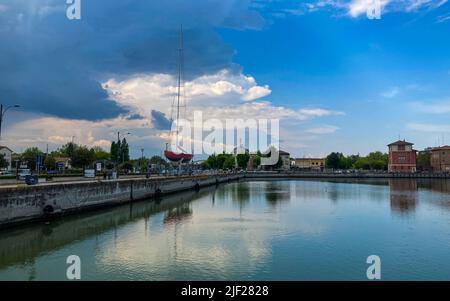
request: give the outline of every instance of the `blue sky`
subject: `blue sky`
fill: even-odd
[[[164,128],[170,113],[170,98],[175,82],[177,33],[180,23],[184,25],[186,38],[186,85],[188,106],[193,110],[202,110],[206,116],[243,118],[242,112],[253,118],[279,118],[281,123],[281,146],[295,156],[323,156],[332,151],[365,154],[374,150],[386,151],[385,145],[400,137],[415,143],[418,149],[450,142],[450,4],[445,0],[382,0],[381,20],[369,20],[364,10],[369,0],[256,1],[243,0],[150,1],[82,0],[82,19],[70,21],[65,16],[66,3],[62,0],[0,0],[0,100],[4,103],[21,103],[23,109],[9,112],[3,142],[19,152],[29,145],[55,148],[76,136],[77,142],[106,147],[118,130],[131,131],[129,141],[135,156],[143,146],[148,154],[159,154],[164,145]]]

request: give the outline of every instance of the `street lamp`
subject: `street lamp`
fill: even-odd
[[[21,105],[17,105],[6,106],[8,107],[4,108],[3,104],[0,104],[0,141],[1,139],[2,124],[3,122],[4,116],[7,111],[12,108],[19,108],[20,106]]]

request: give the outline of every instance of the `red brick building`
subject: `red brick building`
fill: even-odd
[[[410,172],[408,173],[416,172],[416,157],[417,157],[416,153],[417,151],[413,149],[413,143],[408,142],[400,140],[395,142],[388,145],[389,149],[389,161],[388,168],[389,172]]]

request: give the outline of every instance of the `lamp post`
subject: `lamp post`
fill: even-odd
[[[144,148],[141,148],[141,160],[140,164],[141,174],[143,173],[144,157]]]
[[[18,108],[21,106],[16,104],[16,105],[7,106],[4,108],[3,104],[0,104],[0,141],[1,139],[2,125],[4,118],[5,113],[10,109],[13,108]]]

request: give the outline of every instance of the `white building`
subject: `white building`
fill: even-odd
[[[291,166],[291,164],[290,153],[286,152],[287,151],[280,150],[279,153],[280,159],[281,157],[282,164],[281,168],[285,170],[289,170]]]
[[[12,155],[13,151],[7,147],[5,146],[1,146],[0,144],[0,154],[3,155],[8,163],[8,165],[7,170],[11,170],[12,159]]]

